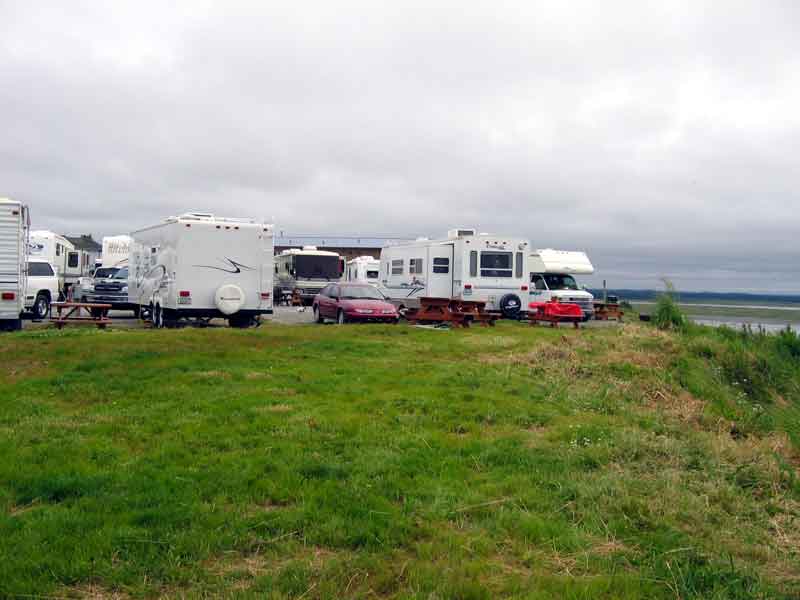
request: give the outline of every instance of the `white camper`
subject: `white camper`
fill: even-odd
[[[87,276],[92,265],[88,264],[87,253],[76,249],[74,245],[62,235],[46,230],[30,231],[29,254],[31,259],[50,263],[54,268],[59,279],[59,290],[61,295],[65,297],[69,295],[69,289],[78,284],[82,277]]]
[[[419,307],[419,298],[425,297],[480,301],[486,302],[486,310],[501,313],[508,318],[516,318],[526,311],[529,280],[528,256],[530,252],[529,241],[523,238],[482,233],[477,233],[472,229],[456,229],[448,232],[447,239],[435,240],[424,239],[384,247],[381,252],[381,289],[399,309]]]
[[[245,327],[257,322],[260,315],[273,313],[273,229],[271,225],[258,223],[254,220],[223,218],[206,213],[188,213],[177,217],[170,217],[160,224],[133,232],[129,262],[128,291],[129,302],[138,306],[140,314],[148,314],[156,327],[170,327],[185,319],[226,318],[232,327]]]
[[[361,256],[352,259],[346,262],[344,280],[351,283],[360,283],[376,285],[380,284],[380,261],[372,256]]]
[[[132,239],[129,235],[119,235],[115,236],[107,236],[102,238],[102,251],[100,263],[103,267],[116,268],[121,268],[128,265],[130,246]]]
[[[557,299],[561,302],[573,303],[579,305],[584,315],[584,320],[590,320],[594,315],[593,295],[583,289],[575,279],[573,275],[588,275],[594,273],[594,268],[588,257],[584,252],[576,251],[565,251],[550,249],[540,249],[532,252],[530,258],[530,301],[545,302]]]
[[[30,219],[27,207],[19,202],[0,197],[0,328],[7,330],[20,330],[22,325],[21,316],[23,311],[26,291],[26,278],[28,243]]]
[[[343,269],[343,260],[338,253],[328,251],[318,250],[316,246],[305,246],[301,249],[295,248],[285,250],[275,257],[275,287],[274,294],[279,300],[282,296],[297,294],[305,304],[310,304],[317,293],[328,284],[340,280]]]

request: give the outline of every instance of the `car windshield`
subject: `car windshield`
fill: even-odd
[[[363,285],[365,286],[341,286],[341,299],[360,299],[383,300],[386,299],[381,292],[372,286]]]
[[[127,280],[128,278],[128,268],[121,268],[123,269],[119,269],[113,276],[112,279],[118,280],[122,279]]]
[[[579,286],[573,277],[569,275],[557,274],[545,274],[544,277],[546,281],[547,285],[550,290],[578,290]]]
[[[95,270],[94,277],[98,279],[102,279],[114,276],[120,269],[116,267],[100,267]]]

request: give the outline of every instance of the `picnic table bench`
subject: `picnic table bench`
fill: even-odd
[[[50,320],[58,329],[62,329],[66,324],[94,324],[100,329],[105,329],[107,325],[111,323],[111,319],[108,316],[108,311],[113,307],[109,304],[70,302],[55,302],[51,304]],[[54,317],[53,313],[54,309],[56,313]]]
[[[499,315],[485,312],[485,302],[423,297],[425,298],[420,298],[420,307],[416,309],[409,309],[404,316],[411,324],[424,323],[445,323],[457,327],[468,327],[473,323],[478,323],[484,326],[494,326],[495,322]]]

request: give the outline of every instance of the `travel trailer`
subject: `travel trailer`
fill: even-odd
[[[530,256],[530,301],[545,302],[556,299],[561,302],[566,302],[576,304],[581,308],[586,322],[594,316],[594,299],[591,293],[583,289],[575,279],[573,275],[588,275],[594,273],[594,268],[588,257],[584,252],[574,251],[565,251],[550,249],[540,249],[532,252]]]
[[[380,284],[380,261],[372,256],[360,256],[346,262],[344,280],[351,283],[365,283],[375,285]]]
[[[119,235],[115,236],[107,236],[102,238],[102,253],[100,259],[100,264],[104,267],[113,267],[120,268],[128,265],[129,255],[130,251],[131,237],[127,235]]]
[[[285,250],[275,257],[275,285],[274,294],[279,299],[288,295],[298,295],[304,303],[310,305],[316,295],[320,290],[331,282],[340,280],[343,272],[343,260],[338,253],[318,250],[316,246],[305,246],[301,249],[289,249]]]
[[[93,265],[89,265],[87,257],[85,252],[77,250],[73,244],[62,235],[45,230],[30,231],[29,242],[29,254],[31,259],[48,262],[53,266],[59,279],[59,291],[62,297],[69,296],[71,288],[80,282],[81,278],[87,276]]]
[[[0,197],[0,327],[4,330],[19,330],[22,326],[22,316],[26,291],[26,273],[30,219],[28,208],[20,202]]]
[[[140,314],[148,316],[156,327],[176,326],[181,320],[194,319],[202,321],[212,318],[226,318],[232,327],[246,327],[257,323],[260,316],[273,312],[273,226],[246,219],[221,218],[207,213],[187,213],[180,216],[168,218],[162,223],[132,233],[127,290],[130,302],[139,307]]]
[[[481,301],[486,303],[486,310],[500,313],[509,318],[518,318],[521,312],[527,311],[529,278],[528,258],[530,251],[528,239],[477,232],[472,229],[456,229],[448,232],[447,239],[435,240],[424,239],[384,247],[381,252],[381,289],[399,309],[418,307],[420,297]]]

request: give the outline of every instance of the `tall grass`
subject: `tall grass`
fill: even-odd
[[[659,329],[666,330],[684,330],[688,322],[686,317],[679,307],[677,301],[677,294],[673,283],[667,279],[662,279],[665,286],[665,291],[658,296],[656,305],[652,320]]]

